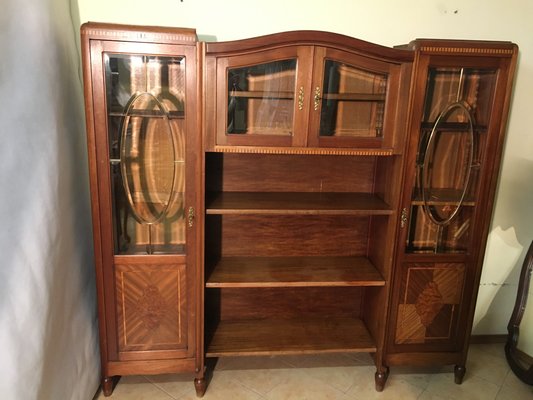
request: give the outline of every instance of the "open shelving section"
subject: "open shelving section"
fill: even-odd
[[[398,157],[391,155],[380,156],[297,154],[225,153],[207,152],[206,157],[205,256],[206,353],[208,357],[339,352],[375,352],[380,339],[376,327],[379,316],[370,312],[386,295],[388,270],[386,251],[376,246],[383,241],[395,215],[393,192],[394,186],[385,183],[397,173]]]
[[[375,354],[377,388],[385,383],[386,369],[382,362],[391,289],[396,235],[401,221],[400,196],[405,160],[407,121],[413,54],[319,32],[298,32],[242,41],[205,44],[205,92],[211,95],[205,99],[204,138],[204,219],[205,351],[207,357],[321,353],[328,352],[369,352]]]
[[[337,352],[376,352],[375,343],[362,321],[355,318],[319,318],[317,319],[271,319],[224,321],[220,323],[212,339],[207,352],[207,357],[214,357],[244,355],[297,354]]]

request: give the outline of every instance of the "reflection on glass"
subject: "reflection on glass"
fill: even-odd
[[[290,59],[228,70],[228,101],[227,134],[245,134],[292,135],[296,74],[296,59]]]
[[[495,71],[460,68],[434,68],[429,71],[423,120],[421,124],[419,149],[416,168],[416,184],[412,195],[409,230],[407,241],[407,252],[424,252],[447,253],[466,252],[470,239],[470,233],[479,182],[478,178],[486,143],[486,132],[490,117],[491,107],[496,77]]]
[[[113,202],[115,254],[160,253],[183,253],[185,249],[185,229],[184,200],[185,180],[184,125],[185,62],[184,58],[147,56],[106,55],[105,59],[107,108]]]
[[[380,137],[383,135],[383,123],[387,82],[387,75],[365,71],[345,64],[330,60],[326,60],[325,65],[324,79],[321,100],[320,136]],[[315,98],[320,97],[320,92],[315,90]]]

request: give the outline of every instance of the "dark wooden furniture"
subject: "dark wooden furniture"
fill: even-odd
[[[387,336],[385,363],[390,366],[400,364],[418,365],[455,364],[455,381],[460,384],[464,376],[467,353],[487,236],[489,229],[511,95],[512,82],[518,48],[510,43],[490,42],[434,40],[417,40],[406,47],[415,51],[415,65],[412,83],[408,141],[408,160],[404,174],[400,226],[396,239],[397,246]]]
[[[206,390],[205,357],[348,352],[371,352],[375,357],[377,390],[383,390],[391,365],[456,365],[456,382],[462,381],[482,261],[494,196],[517,53],[516,45],[504,42],[418,40],[394,49],[331,33],[309,31],[289,32],[230,42],[197,44],[192,30],[86,25],[83,29],[87,111],[104,377],[106,395],[110,393],[109,377],[122,374],[193,371],[199,396]],[[170,329],[180,341],[163,336],[162,327]],[[158,85],[138,89],[137,79]]]
[[[396,227],[398,223],[403,165],[405,161],[409,88],[414,52],[407,50],[390,49],[336,34],[320,32],[290,32],[234,42],[205,44],[205,171],[206,203],[205,246],[206,292],[205,298],[206,356],[297,354],[332,352],[370,352],[375,354],[378,373],[384,374],[383,362],[388,303],[392,277]]]
[[[520,332],[520,326],[526,308],[529,292],[531,277],[533,270],[533,241],[529,248],[524,261],[521,272],[515,305],[508,326],[508,336],[505,348],[506,357],[512,370],[518,378],[529,385],[533,385],[533,358],[528,354],[522,351],[518,347],[518,343]]]
[[[202,340],[197,337],[202,330],[201,255],[201,229],[202,219],[200,190],[201,163],[201,141],[198,133],[200,105],[198,101],[197,56],[196,36],[194,30],[132,27],[90,23],[81,27],[83,50],[86,108],[98,301],[103,392],[109,396],[113,388],[113,376],[181,372],[197,373],[202,367]]]

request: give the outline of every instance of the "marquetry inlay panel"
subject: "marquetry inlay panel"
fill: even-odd
[[[118,339],[119,351],[162,350],[172,350],[183,348],[186,344],[186,288],[185,265],[160,265],[156,266],[136,265],[115,265],[118,329]]]
[[[458,308],[461,301],[465,270],[464,264],[454,263],[437,263],[435,264],[416,264],[408,266],[403,275],[400,294],[401,301],[398,310],[395,343],[400,344],[412,344],[446,342],[453,339],[454,327],[457,321]]]

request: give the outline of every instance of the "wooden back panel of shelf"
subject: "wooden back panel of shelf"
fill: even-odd
[[[280,192],[363,192],[368,193],[372,192],[377,158],[373,156],[361,157],[318,155],[279,155],[257,154],[210,153],[206,154],[206,191]]]

